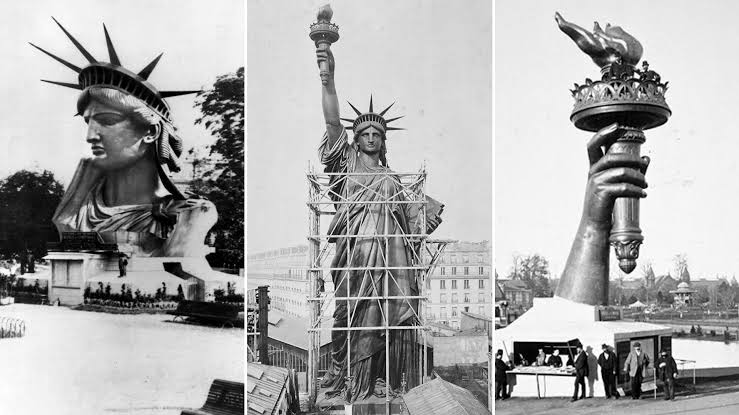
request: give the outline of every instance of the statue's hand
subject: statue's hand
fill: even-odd
[[[317,63],[320,68],[322,62],[328,62],[330,77],[333,78],[335,69],[335,61],[329,44],[323,44],[319,45],[316,51]]]
[[[436,230],[441,223],[442,222],[442,218],[441,217],[437,215],[433,215],[432,217],[428,217],[427,220],[427,234],[430,234]]]
[[[614,203],[618,197],[632,197],[641,198],[646,197],[645,189],[647,185],[645,178],[645,173],[650,161],[648,157],[641,157],[622,153],[614,154],[604,154],[603,148],[607,149],[623,133],[617,124],[613,124],[596,133],[587,145],[590,167],[584,202],[583,221],[588,224],[601,225],[610,227]]]

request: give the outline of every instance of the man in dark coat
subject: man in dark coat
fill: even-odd
[[[509,365],[502,361],[503,352],[500,348],[496,353],[495,358],[495,399],[506,399],[509,397],[507,394],[508,385],[507,380],[507,374],[506,372],[510,369]]]
[[[601,369],[601,379],[602,379],[606,396],[606,399],[610,399],[613,395],[617,400],[620,396],[616,390],[615,379],[616,381],[616,372],[618,367],[615,353],[609,350],[608,345],[604,344],[602,346],[603,351],[598,358],[598,364]]]
[[[667,350],[663,349],[661,355],[657,361],[657,364],[659,372],[659,378],[664,382],[665,400],[674,400],[675,386],[675,382],[678,375],[678,371],[675,360],[669,354]]]
[[[575,388],[571,402],[578,400],[578,391],[580,386],[583,388],[579,399],[585,399],[586,395],[585,378],[589,376],[589,370],[587,356],[584,352],[581,344],[577,344],[576,354],[574,358],[574,365],[576,378],[575,379]]]

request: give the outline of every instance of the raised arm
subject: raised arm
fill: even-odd
[[[585,195],[584,207],[580,224],[555,295],[577,302],[593,305],[607,305],[609,277],[609,235],[611,230],[613,209],[616,198],[623,197],[646,197],[645,189],[647,185],[644,175],[650,158],[624,154],[604,154],[603,148],[607,148],[619,137],[623,134],[623,130],[614,124],[597,132],[588,144],[588,153],[591,165]]]
[[[322,86],[322,105],[328,138],[328,144],[327,148],[332,148],[336,141],[340,137],[342,130],[340,119],[339,104],[335,86],[334,77],[335,63],[333,55],[330,49],[330,45],[325,43],[318,46],[316,52],[319,68],[322,61],[329,61],[329,78],[327,84]]]

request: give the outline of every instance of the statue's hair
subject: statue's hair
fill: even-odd
[[[157,145],[156,155],[161,164],[166,164],[170,171],[179,171],[181,166],[180,157],[183,147],[182,140],[176,133],[175,128],[171,122],[163,118],[141,100],[129,94],[116,89],[97,86],[93,86],[84,90],[79,97],[77,103],[78,114],[83,114],[85,110],[92,101],[96,101],[114,108],[125,113],[136,123],[143,125],[160,125],[160,134],[156,141]]]
[[[386,132],[379,129],[381,133],[382,141],[382,145],[379,158],[381,163],[384,167],[389,167],[386,156],[387,149],[386,144]],[[370,127],[369,125],[368,127],[363,129],[359,131],[355,131],[353,138],[353,142],[355,143],[355,149],[359,150],[358,149],[358,139],[363,131]]]

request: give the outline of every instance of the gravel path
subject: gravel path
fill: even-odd
[[[62,307],[15,304],[0,308],[0,315],[21,318],[26,322],[26,337],[15,339],[0,339],[0,414],[94,414],[117,413],[178,415],[183,408],[201,407],[204,402],[213,378],[244,382],[244,346],[242,329],[224,329],[174,323],[168,315],[118,315],[70,310]]]

